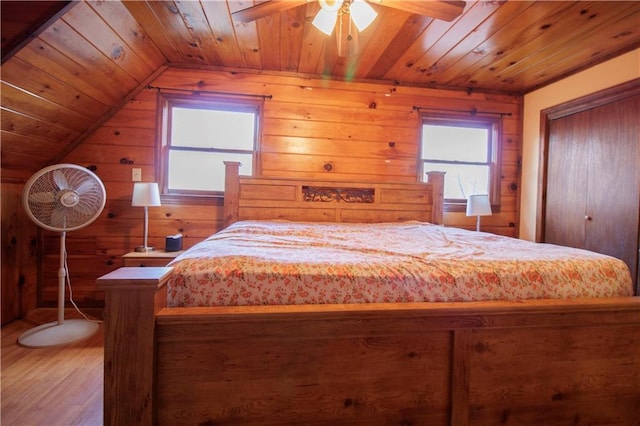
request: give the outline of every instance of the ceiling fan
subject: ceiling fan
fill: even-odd
[[[320,9],[313,21],[313,25],[327,35],[331,35],[337,26],[336,36],[339,56],[350,56],[358,53],[357,39],[359,31],[363,31],[376,17],[377,13],[368,3],[400,10],[414,14],[423,15],[442,20],[451,21],[461,14],[465,6],[465,1],[433,0],[366,0],[317,0],[320,5]],[[300,6],[316,0],[268,0],[254,6],[231,13],[233,19],[239,22],[250,22],[267,16],[274,13],[280,12]]]

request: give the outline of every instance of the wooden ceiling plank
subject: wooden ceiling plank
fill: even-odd
[[[535,87],[550,81],[549,76],[555,76],[554,81],[625,52],[629,50],[632,46],[639,47],[640,35],[639,31],[640,15],[640,2],[628,2],[631,8],[621,12],[601,22],[597,30],[587,31],[577,30],[572,33],[572,39],[562,47],[554,47],[552,42],[548,43],[555,50],[541,60],[535,70],[529,66],[519,69],[508,67],[505,74],[507,78],[517,78],[523,86]],[[614,47],[617,43],[620,47],[617,51]],[[513,71],[513,77],[509,74]]]
[[[262,69],[262,66],[259,40],[255,23],[233,23],[230,16],[228,18],[234,27],[235,40],[238,44],[238,50],[239,50],[245,65],[248,69],[258,70]],[[227,2],[230,14],[245,7],[242,1],[235,2]]]
[[[192,25],[190,16],[183,16],[180,12],[180,7],[173,1],[147,1],[146,3],[154,13],[160,23],[167,37],[172,40],[172,45],[176,47],[181,61],[187,61],[194,64],[205,65],[221,65],[221,59],[215,50],[211,50],[208,46],[203,45],[203,40],[198,40],[190,29]]]
[[[165,62],[176,63],[181,63],[184,58],[180,50],[175,43],[173,38],[167,33],[162,22],[158,18],[154,12],[146,1],[127,1],[121,2],[145,33],[149,37],[165,58]]]
[[[24,115],[31,116],[44,122],[47,122],[62,128],[66,128],[78,133],[85,129],[92,123],[95,118],[70,110],[65,107],[29,93],[3,81],[0,84],[2,95],[2,106]]]
[[[260,45],[261,64],[263,68],[274,70],[281,71],[281,37],[282,35],[280,30],[281,22],[281,18],[280,13],[275,13],[258,20],[254,24],[257,28],[257,32]]]
[[[230,18],[229,5],[225,2],[218,2],[204,1],[200,0],[200,5],[213,33],[213,37],[218,45],[218,50],[223,64],[230,66],[242,67],[246,66],[246,61],[243,59],[236,36],[233,23]]]
[[[577,37],[570,49],[559,51],[554,55],[540,62],[537,68],[530,67],[518,73],[516,77],[523,87],[538,87],[549,82],[548,75],[555,75],[557,80],[585,69],[592,65],[640,47],[640,28],[638,24],[640,20],[640,9],[633,9],[621,14],[601,24],[602,30],[590,33],[581,38]],[[610,40],[614,40],[623,37],[627,39],[620,43],[620,50],[616,51],[612,49]]]
[[[359,54],[354,57],[340,58],[333,69],[332,73],[345,76],[347,81],[353,78],[364,78],[368,70],[375,62],[384,51],[384,46],[388,46],[394,33],[398,31],[398,27],[409,15],[404,12],[389,8],[375,6],[378,11],[378,15],[374,21],[365,30],[358,33]],[[335,33],[331,38],[336,41]]]
[[[438,71],[452,62],[456,62],[469,51],[453,50],[459,45],[464,42],[469,32],[462,30],[471,22],[475,27],[471,35],[472,40],[483,40],[500,26],[487,24],[494,18],[500,8],[507,7],[514,16],[531,4],[526,2],[511,2],[505,3],[483,2],[470,3],[465,13],[443,30],[440,21],[435,21],[424,33],[421,44],[418,48],[419,57],[414,57],[409,61],[405,57],[398,62],[387,76],[392,76],[401,81],[412,80],[424,84],[438,85],[443,83],[437,78]],[[448,57],[451,50],[456,57],[455,59]],[[467,46],[473,41],[466,41]],[[405,66],[400,66],[402,61]]]
[[[54,48],[40,39],[36,39],[16,54],[16,57],[47,74],[54,76],[62,82],[80,92],[106,105],[110,105],[118,100],[120,95],[109,87],[102,90],[96,90],[94,83],[98,76],[94,75],[88,70],[62,54]]]
[[[613,8],[611,2],[601,2],[595,1],[578,3],[567,9],[557,21],[552,14],[543,24],[531,25],[532,31],[544,33],[528,38],[528,42],[521,45],[513,44],[513,49],[508,49],[507,40],[503,45],[506,49],[499,48],[495,51],[504,51],[500,59],[489,62],[486,58],[468,70],[466,80],[474,80],[479,85],[491,84],[499,87],[504,91],[509,90],[523,93],[531,89],[523,79],[517,76],[528,68],[533,66],[536,70],[532,72],[537,75],[543,75],[544,64],[558,61],[562,62],[564,56],[571,56],[583,39],[593,36],[595,40],[603,40],[610,50],[616,43],[615,39],[604,38],[597,28],[596,22],[608,22],[607,24],[615,25],[613,21],[607,21],[610,17],[615,15],[624,16],[632,10],[640,10],[640,2],[617,2]],[[556,77],[567,74],[569,70],[575,68],[575,64],[569,64],[568,69],[565,65],[564,70],[556,70]],[[452,84],[461,84],[462,80],[452,80]],[[544,81],[549,81],[553,78],[548,74]],[[573,32],[566,28],[575,25]],[[547,23],[557,23],[546,28]],[[604,24],[600,28],[607,28]],[[588,56],[585,60],[589,62]]]
[[[2,80],[29,92],[35,94],[44,98],[51,102],[55,103],[76,112],[81,112],[91,116],[97,117],[103,114],[109,109],[108,105],[93,98],[70,86],[64,82],[57,79],[53,75],[26,62],[16,57],[2,67]]]
[[[443,36],[459,19],[477,9],[477,1],[469,4],[467,11],[462,15],[451,22],[434,19],[415,40],[402,54],[396,63],[387,73],[383,78],[398,81],[405,81],[405,75],[409,75],[413,78],[418,78],[420,67],[416,65],[419,60],[425,56],[425,52],[429,47]]]
[[[401,27],[396,30],[389,28],[387,32],[393,37],[385,49],[381,50],[380,55],[378,59],[364,75],[365,78],[379,79],[383,79],[389,71],[399,60],[403,54],[418,38],[426,29],[434,19],[432,18],[420,15],[412,15],[406,19]]]
[[[304,32],[306,13],[306,8],[294,8],[281,13],[281,51],[281,55],[280,62],[282,71],[291,72],[295,72],[298,70],[302,48],[302,44],[304,37]]]
[[[222,45],[218,40],[210,25],[207,17],[200,2],[196,1],[188,2],[176,2],[176,6],[185,23],[192,39],[196,41],[208,64],[215,65],[232,62],[228,56],[223,58]],[[227,16],[229,12],[225,10]],[[228,53],[225,50],[224,54]]]
[[[116,1],[102,1],[87,3],[122,39],[147,65],[152,70],[156,69],[167,62],[167,59],[153,42],[122,2]]]
[[[49,140],[54,142],[58,142],[62,144],[68,139],[78,134],[67,128],[60,128],[50,123],[39,120],[32,116],[29,116],[10,110],[3,106],[2,111],[0,115],[1,129],[7,132],[28,137],[32,137],[43,140]],[[10,149],[10,146],[3,144],[2,149]],[[47,154],[55,155],[55,151]],[[31,165],[25,164],[26,169]]]
[[[573,22],[577,11],[599,2],[584,2],[577,4],[562,2],[535,2],[529,9],[517,16],[500,12],[505,20],[510,18],[511,25],[501,24],[499,31],[474,49],[480,54],[474,56],[469,54],[456,65],[460,70],[457,75],[447,75],[443,76],[447,83],[452,85],[459,84],[473,87],[487,81],[493,81],[505,90],[517,90],[513,85],[515,80],[505,78],[502,74],[505,69],[514,66],[524,58],[532,54],[538,49],[544,49],[545,45],[552,42],[557,37],[566,39],[566,27]]]
[[[153,71],[157,66],[153,68],[144,62],[128,45],[122,38],[109,27],[105,21],[90,8],[87,3],[83,2],[63,16],[62,20],[66,22],[70,27],[80,34],[97,49],[109,60],[116,65],[126,74],[137,83],[138,83]]]
[[[134,79],[123,71],[86,39],[62,20],[58,20],[55,24],[41,34],[40,38],[86,69],[98,77],[93,81],[95,86],[98,82],[100,86],[94,90],[103,90],[103,87],[109,87],[121,96],[131,90],[137,83]]]
[[[254,21],[258,19],[264,18],[272,14],[282,12],[306,4],[308,0],[270,0],[254,6],[232,13],[233,20],[246,23]]]
[[[405,74],[399,78],[407,78],[407,73],[419,71],[420,76],[415,78],[420,81],[444,85],[445,79],[442,75],[489,38],[500,28],[502,23],[494,22],[494,18],[500,13],[501,8],[506,7],[510,10],[503,14],[505,22],[510,15],[512,19],[527,10],[532,3],[526,2],[513,2],[509,4],[492,2],[478,2],[462,16],[455,23],[443,36],[426,49],[424,55],[414,63],[413,70],[407,69]],[[468,30],[473,27],[473,31]]]
[[[306,15],[302,39],[301,51],[299,59],[299,63],[297,69],[299,73],[314,74],[318,74],[319,64],[323,62],[325,53],[326,43],[330,42],[331,36],[327,36],[316,28],[311,24],[320,9],[318,2],[310,2],[304,10]]]
[[[60,142],[31,136],[23,135],[3,130],[1,130],[0,134],[3,144],[2,151],[27,155],[31,155],[35,158],[47,160],[50,156],[50,153],[60,149]]]
[[[37,152],[24,153],[20,153],[9,151],[3,149],[0,153],[0,160],[2,164],[2,182],[6,181],[7,173],[19,176],[13,176],[18,180],[21,172],[24,173],[24,181],[26,182],[33,172],[43,168],[47,165],[46,159],[39,156]]]

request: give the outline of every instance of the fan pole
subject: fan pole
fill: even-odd
[[[65,289],[67,272],[66,269],[66,248],[65,244],[66,232],[62,230],[60,241],[60,267],[58,273],[59,280],[58,287],[58,320],[55,322],[46,323],[31,329],[19,336],[18,341],[22,346],[33,348],[40,348],[49,347],[73,343],[93,335],[97,331],[99,327],[97,323],[86,319],[71,319],[65,322],[64,316],[65,304]]]
[[[66,273],[65,263],[66,261],[66,231],[62,231],[60,241],[60,255],[58,275],[59,280],[58,291],[58,324],[63,324],[65,315],[64,313],[65,307],[65,295]]]

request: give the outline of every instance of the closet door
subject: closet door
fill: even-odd
[[[631,270],[632,276],[636,282],[638,276],[640,196],[640,95],[634,95],[593,108],[555,118],[548,123],[548,136],[544,241],[557,244],[587,249],[616,257],[625,261]]]
[[[586,231],[585,248],[614,256],[623,260],[629,265],[633,276],[637,277],[639,221],[640,180],[638,171],[640,167],[640,95],[581,113],[587,114],[589,123],[589,170],[587,186],[586,223]]]
[[[580,114],[575,114],[551,122],[549,137],[545,231],[545,242],[579,248],[583,248],[585,243],[585,222],[584,218],[587,200],[587,182],[589,153],[587,120]]]

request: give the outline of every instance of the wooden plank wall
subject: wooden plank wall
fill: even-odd
[[[177,68],[169,68],[151,84],[156,87],[263,95],[272,95],[264,103],[264,122],[261,132],[259,166],[263,175],[330,180],[414,182],[417,178],[420,126],[419,114],[411,108],[417,106],[441,109],[472,110],[512,113],[503,121],[501,213],[483,219],[483,230],[516,237],[518,226],[518,195],[521,148],[521,120],[522,98],[510,96],[394,86],[390,85],[293,77],[288,75]],[[63,161],[96,167],[96,172],[104,182],[109,197],[102,216],[87,228],[69,233],[67,241],[70,268],[75,300],[86,306],[101,306],[104,295],[94,286],[96,278],[122,265],[121,256],[142,243],[143,209],[130,206],[132,193],[131,168],[141,168],[144,182],[157,180],[156,117],[157,94],[155,89],[143,89],[123,108],[65,157]],[[189,247],[222,227],[222,205],[218,199],[205,203],[166,204],[150,210],[149,243],[157,247],[164,247],[164,237],[181,232],[185,237],[184,248]],[[46,232],[42,297],[43,304],[56,304],[58,245],[56,235]],[[460,213],[445,213],[445,225],[474,229],[475,220]],[[323,165],[332,162],[333,171],[326,172]]]
[[[3,324],[15,318],[25,315],[36,307],[37,302],[38,276],[38,264],[39,234],[36,226],[23,211],[22,204],[22,195],[23,183],[6,181],[1,184],[1,239],[2,243],[1,258],[1,311],[1,323]]]

